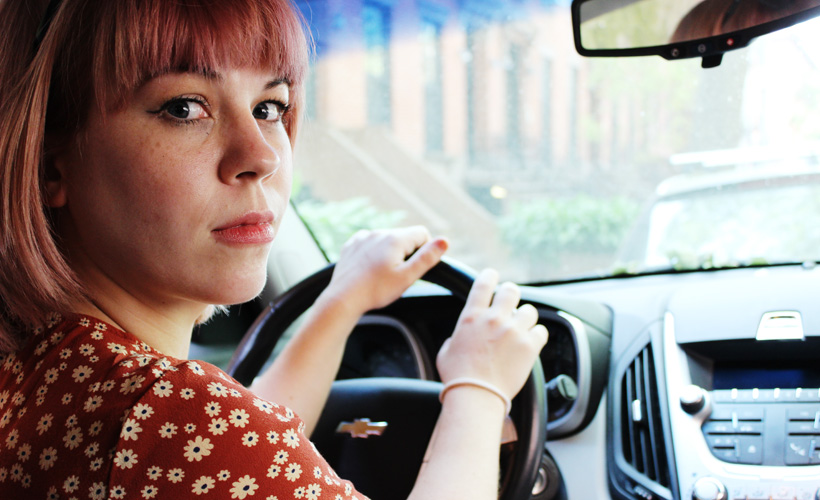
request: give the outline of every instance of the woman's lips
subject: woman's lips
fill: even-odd
[[[272,242],[275,236],[275,230],[272,224],[274,220],[272,212],[252,212],[221,226],[213,231],[214,236],[219,240],[226,243],[239,244],[266,244]]]

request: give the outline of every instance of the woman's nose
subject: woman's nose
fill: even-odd
[[[276,150],[279,145],[264,134],[256,119],[249,115],[223,124],[224,143],[225,147],[219,166],[219,176],[221,181],[228,184],[247,181],[258,181],[275,174],[281,165],[281,154]]]

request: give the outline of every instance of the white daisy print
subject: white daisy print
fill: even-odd
[[[258,434],[252,431],[245,434],[242,438],[242,443],[244,446],[251,447],[255,446],[258,442],[259,438]]]
[[[266,401],[256,398],[255,397],[253,404],[260,410],[267,414],[271,414],[274,408],[272,404]]]
[[[287,451],[283,450],[279,450],[274,457],[273,461],[277,464],[281,465],[287,462],[289,457],[289,453]]]
[[[222,383],[213,381],[215,382],[211,382],[207,385],[207,389],[210,394],[215,397],[228,397],[228,390]]]
[[[47,414],[42,417],[39,421],[36,429],[39,435],[41,435],[50,429],[53,419],[53,414]]]
[[[185,451],[184,456],[189,462],[200,461],[205,457],[211,454],[211,451],[214,447],[209,438],[203,438],[200,436],[196,436],[194,440],[189,440],[187,445],[184,449]]]
[[[72,450],[78,447],[82,443],[83,439],[83,435],[80,429],[75,427],[69,430],[65,436],[63,437],[63,441],[66,447]]]
[[[145,420],[149,418],[154,414],[154,410],[149,404],[140,403],[134,406],[132,413],[135,418],[141,420]]]
[[[248,475],[246,475],[232,483],[232,487],[230,490],[232,499],[236,499],[240,500],[244,499],[248,496],[252,496],[259,487],[256,483],[255,479]]]
[[[146,485],[141,491],[142,498],[147,499],[151,499],[156,496],[158,492],[158,488],[154,485]]]
[[[122,384],[120,390],[121,393],[126,395],[135,392],[141,388],[142,384],[145,380],[145,377],[139,375],[135,375],[126,379]]]
[[[167,480],[173,483],[177,483],[181,482],[184,478],[185,474],[184,470],[180,468],[174,468],[169,470],[166,476]]]
[[[153,390],[154,394],[161,398],[168,397],[173,394],[173,384],[165,380],[161,380],[154,385]]]
[[[175,434],[176,436],[178,427],[174,423],[167,422],[160,428],[159,433],[162,438],[171,439]]]
[[[103,401],[102,397],[98,396],[93,396],[88,398],[84,404],[83,408],[85,412],[90,413],[95,411],[102,406]]]
[[[151,466],[146,473],[147,476],[150,481],[157,481],[161,476],[163,471],[161,467],[155,466]]]
[[[318,500],[321,494],[322,490],[321,486],[315,483],[310,485],[306,488],[305,495],[308,500]]]
[[[292,429],[288,429],[283,435],[282,438],[285,445],[289,447],[294,449],[298,447],[300,442],[299,438],[296,432]]]
[[[268,468],[267,472],[267,476],[273,479],[274,479],[279,476],[279,475],[281,471],[281,466],[274,463]]]
[[[142,432],[142,428],[136,419],[127,418],[122,428],[120,436],[124,441],[134,440],[134,441],[138,440],[138,434]]]
[[[94,436],[96,436],[102,431],[103,425],[101,421],[94,421],[89,428],[89,435]]]
[[[222,435],[224,433],[229,429],[227,421],[221,418],[214,418],[209,425],[208,429],[210,433],[216,436]]]
[[[98,482],[93,484],[89,489],[89,498],[92,500],[104,500],[106,496],[106,488],[103,482]]]
[[[76,475],[72,475],[65,480],[63,484],[63,488],[65,492],[70,494],[76,491],[79,487],[79,479]]]
[[[85,455],[90,458],[97,454],[99,451],[99,443],[94,442],[87,446],[84,452]]]
[[[115,343],[111,342],[107,344],[107,347],[112,353],[117,354],[123,354],[127,353],[127,349],[122,345]]]
[[[44,470],[48,470],[54,465],[58,458],[56,449],[52,447],[44,449],[41,453],[39,457],[39,463],[40,469]]]
[[[200,376],[205,375],[204,371],[198,363],[194,361],[189,361],[187,364],[188,368],[195,374]]]
[[[214,417],[218,416],[221,410],[221,405],[217,402],[212,401],[207,404],[205,408],[205,413],[210,417]]]
[[[248,424],[249,420],[249,415],[245,410],[241,409],[235,409],[230,412],[229,419],[230,423],[236,427],[243,428]]]
[[[192,486],[192,493],[199,495],[203,494],[208,492],[215,487],[215,481],[212,477],[208,476],[202,476],[194,482]]]
[[[279,440],[279,436],[277,432],[271,430],[267,432],[266,437],[267,441],[271,444],[276,444]]]
[[[133,450],[130,449],[126,450],[121,450],[117,452],[114,458],[114,465],[121,469],[131,469],[138,461],[138,456]]]
[[[125,488],[121,486],[113,486],[109,492],[109,498],[117,500],[125,498],[126,494]]]
[[[216,478],[220,481],[227,481],[230,477],[230,472],[227,470],[222,469]]]
[[[285,476],[287,480],[293,482],[299,479],[301,475],[301,465],[297,463],[289,463],[285,470]]]
[[[93,373],[93,369],[85,365],[81,365],[74,369],[72,373],[72,377],[76,383],[81,383],[88,379]]]

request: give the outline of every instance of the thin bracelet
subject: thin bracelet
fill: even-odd
[[[463,377],[454,379],[446,383],[439,394],[439,400],[443,403],[446,392],[455,387],[459,386],[468,385],[478,387],[486,390],[501,398],[505,406],[505,414],[509,414],[511,410],[511,401],[500,389],[493,385],[478,379],[469,377]]]

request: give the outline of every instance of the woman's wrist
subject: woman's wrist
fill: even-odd
[[[481,399],[494,401],[494,404],[504,409],[504,415],[508,415],[511,409],[511,401],[499,388],[494,385],[479,379],[470,377],[460,377],[447,382],[442,389],[439,395],[440,401],[444,404],[446,398],[463,398],[465,394],[472,394],[472,397],[480,397]]]

